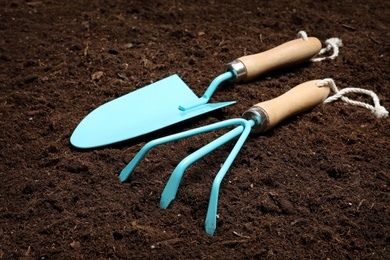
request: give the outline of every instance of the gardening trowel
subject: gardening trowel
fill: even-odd
[[[93,148],[111,144],[130,139],[200,115],[235,103],[235,101],[216,103],[207,103],[216,89],[224,81],[238,82],[249,81],[269,71],[298,64],[309,60],[321,50],[321,42],[316,38],[310,36],[307,40],[301,39],[292,40],[267,51],[260,53],[241,57],[225,66],[225,72],[214,79],[201,98],[197,97],[189,87],[176,74],[163,79],[104,104],[94,110],[81,121],[74,131],[70,139],[72,145],[79,148]]]

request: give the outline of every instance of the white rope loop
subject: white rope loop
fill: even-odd
[[[380,105],[380,102],[378,97],[373,91],[365,89],[357,88],[345,88],[341,90],[338,89],[333,79],[327,78],[321,81],[316,85],[319,87],[323,86],[328,85],[335,94],[327,98],[323,103],[330,103],[340,99],[343,101],[352,105],[360,106],[370,110],[378,118],[384,118],[388,117],[389,113],[384,107]],[[366,103],[350,99],[344,95],[349,93],[353,93],[364,94],[372,97],[374,104],[374,106]]]
[[[345,102],[356,106],[360,106],[370,110],[376,117],[380,118],[384,118],[388,117],[389,113],[380,103],[378,96],[374,92],[370,90],[358,88],[347,88],[340,90],[337,87],[333,79],[327,78],[321,81],[316,85],[319,87],[328,85],[335,94],[327,98],[323,103],[330,103],[340,99]],[[316,56],[321,55],[333,49],[333,54],[327,57],[315,57],[310,60],[313,62],[318,62],[327,59],[334,59],[338,56],[339,52],[339,47],[342,47],[342,43],[341,39],[333,37],[335,38],[330,38],[325,41],[326,47],[320,50]],[[374,106],[366,103],[354,100],[344,96],[349,93],[355,93],[367,95],[372,97],[374,104]],[[298,36],[302,38],[304,41],[308,41],[308,37],[306,31],[299,31]]]
[[[327,57],[321,57],[315,58],[315,57],[310,60],[313,62],[317,62],[322,61],[326,59],[335,59],[339,54],[339,47],[342,47],[342,40],[338,38],[335,37],[331,38],[330,38],[325,41],[326,47],[320,50],[320,52],[315,56],[320,55],[321,55],[333,49],[333,54]],[[308,41],[308,37],[306,32],[304,31],[299,31],[298,34],[298,36],[302,38],[304,41]]]

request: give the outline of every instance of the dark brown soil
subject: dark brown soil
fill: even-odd
[[[213,178],[233,145],[226,145],[196,163],[186,171],[176,199],[168,209],[159,208],[160,195],[173,169],[183,157],[215,138],[213,134],[161,146],[151,151],[126,184],[119,183],[118,173],[146,142],[157,137],[236,117],[253,104],[279,95],[298,84],[312,79],[333,78],[340,88],[361,87],[375,91],[386,108],[390,109],[389,64],[389,30],[390,2],[385,0],[273,1],[231,0],[224,1],[100,0],[87,1],[19,0],[6,0],[0,2],[0,75],[1,97],[0,156],[0,259],[98,259],[118,258],[139,259],[264,259],[388,259],[390,252],[390,157],[389,118],[378,119],[366,109],[337,102],[317,107],[311,111],[288,120],[267,134],[249,137],[223,182],[220,191],[217,228],[213,238],[204,232],[204,221]],[[264,51],[294,38],[301,29],[323,41],[331,37],[340,37],[344,44],[337,59],[303,65],[271,73],[249,83],[217,89],[212,102],[236,100],[238,104],[135,140],[99,149],[82,151],[71,147],[69,138],[77,124],[97,106],[155,81],[176,73],[200,96],[214,77],[220,73],[224,64],[244,55]],[[372,102],[369,98],[353,95],[358,100]]]

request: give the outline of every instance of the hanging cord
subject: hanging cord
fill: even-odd
[[[330,103],[340,98],[340,99],[349,104],[363,107],[370,110],[378,118],[384,118],[388,117],[389,113],[384,107],[380,105],[380,102],[378,97],[373,91],[365,89],[357,88],[345,88],[341,90],[338,89],[333,79],[327,78],[317,83],[317,87],[328,85],[335,94],[327,98],[323,103]],[[374,106],[366,103],[354,100],[349,99],[348,97],[344,97],[344,95],[349,93],[353,93],[364,94],[373,97]]]
[[[329,78],[325,78],[316,85],[320,87],[323,86],[328,85],[335,94],[332,96],[327,98],[323,103],[330,103],[339,99],[343,101],[352,105],[360,106],[370,110],[376,117],[380,118],[384,118],[388,117],[389,113],[380,103],[378,96],[374,92],[370,90],[358,88],[347,88],[340,90],[337,87],[333,79]],[[327,59],[334,59],[338,56],[339,52],[339,47],[342,47],[342,43],[341,39],[333,37],[335,38],[330,38],[325,41],[326,47],[320,50],[320,52],[316,55],[321,55],[333,49],[333,54],[327,57],[320,57],[311,59],[312,62],[318,62]],[[349,93],[353,93],[364,94],[373,97],[374,106],[366,103],[350,99],[344,95]],[[307,42],[308,38],[306,31],[299,31],[297,35]]]
[[[320,52],[315,56],[320,55],[321,55],[333,49],[333,54],[327,57],[321,57],[315,58],[315,57],[310,60],[313,62],[318,62],[327,59],[334,59],[338,56],[339,52],[339,47],[342,47],[342,40],[334,37],[335,38],[330,38],[325,41],[326,47],[320,50]],[[303,40],[307,41],[308,39],[307,33],[304,31],[299,31],[298,34],[298,36],[302,38]]]

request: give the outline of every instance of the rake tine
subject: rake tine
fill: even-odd
[[[235,123],[240,125],[227,133],[216,139],[210,143],[204,146],[195,152],[189,155],[180,162],[172,173],[162,193],[160,203],[160,207],[167,208],[172,201],[176,196],[179,185],[185,171],[189,166],[198,160],[219,147],[231,140],[243,132],[244,129],[243,124],[247,121],[243,119],[239,119]]]
[[[236,124],[237,119],[230,119],[222,122],[218,122],[208,125],[194,129],[192,129],[179,133],[164,137],[153,140],[147,143],[136,155],[129,163],[120,173],[119,178],[121,182],[125,182],[129,178],[131,174],[140,162],[145,156],[149,150],[157,146],[182,139],[193,136],[199,134],[208,132],[228,126]]]
[[[205,224],[205,229],[207,233],[213,236],[216,228],[216,222],[218,202],[218,198],[220,186],[223,179],[242,147],[250,133],[251,129],[255,123],[253,120],[245,121],[245,126],[243,132],[230,153],[225,162],[217,174],[213,182],[209,203]]]

